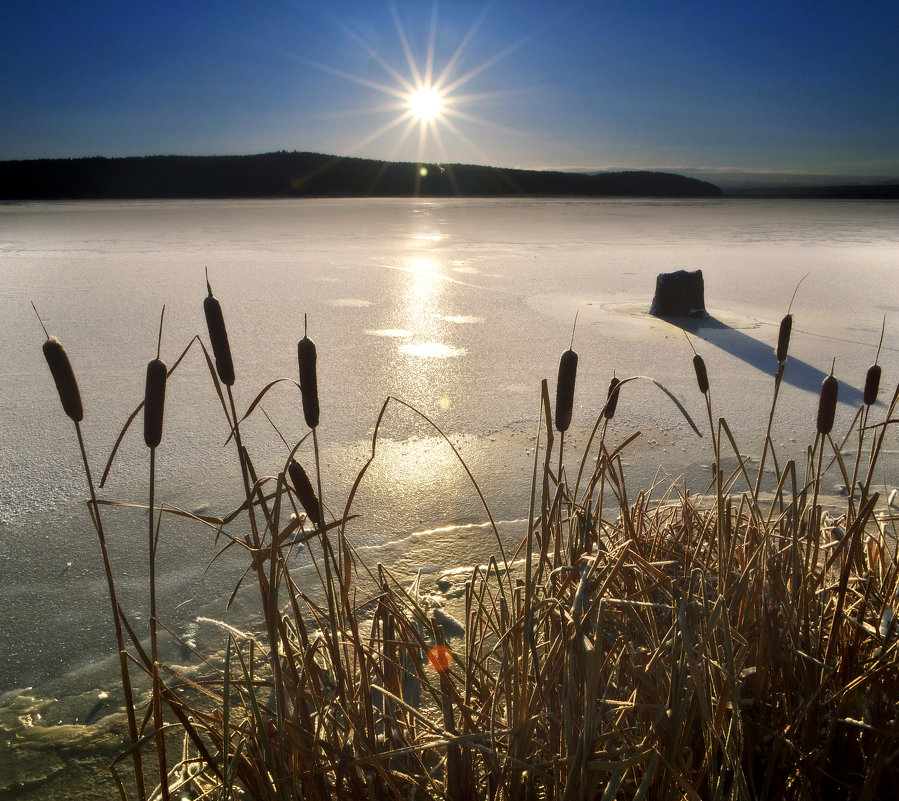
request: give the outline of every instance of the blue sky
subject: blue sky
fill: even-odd
[[[899,169],[899,3],[819,0],[566,2],[514,2],[339,0],[324,2],[240,0],[162,2],[2,0],[0,36],[0,159],[161,154],[229,154],[303,150],[386,159],[477,163],[526,168],[669,169],[692,173],[785,173],[898,177]],[[442,117],[429,123],[403,119],[409,103],[391,92],[416,82],[410,57],[424,82],[430,59],[436,80],[449,64]]]

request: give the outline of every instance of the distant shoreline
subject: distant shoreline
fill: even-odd
[[[592,174],[556,171],[533,171],[458,164],[388,162],[311,153],[283,152],[244,156],[159,156],[112,158],[49,159],[0,162],[0,200],[201,198],[358,197],[621,197],[714,198],[723,196],[720,188],[708,182],[671,173],[635,171]]]
[[[446,197],[675,198],[838,199],[899,200],[899,183],[861,184],[721,187],[709,182],[671,172],[629,170],[594,173],[515,169],[461,164],[389,162],[305,152],[280,152],[239,156],[183,156],[171,155],[111,158],[101,157],[0,161],[0,200],[173,199],[224,199],[314,197]]]

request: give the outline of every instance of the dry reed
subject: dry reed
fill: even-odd
[[[388,397],[375,424],[371,458],[357,476],[341,514],[332,517],[314,490],[293,449],[276,475],[258,476],[245,444],[238,445],[246,492],[231,513],[197,522],[243,547],[261,596],[260,624],[250,633],[223,625],[224,655],[196,654],[206,673],[191,679],[145,653],[135,635],[127,652],[149,676],[156,676],[152,701],[184,735],[183,759],[163,773],[158,792],[200,799],[530,799],[748,799],[887,798],[899,792],[899,636],[895,619],[899,566],[888,545],[878,494],[869,492],[876,463],[899,406],[898,387],[879,427],[859,426],[859,496],[851,492],[843,513],[828,517],[818,498],[825,446],[833,447],[835,468],[846,472],[845,460],[831,437],[837,398],[836,377],[825,379],[817,421],[821,449],[804,474],[791,460],[778,469],[767,497],[749,480],[739,449],[723,417],[713,424],[705,365],[697,354],[693,364],[712,425],[717,474],[706,498],[677,484],[630,487],[621,462],[634,433],[612,446],[607,433],[624,380],[612,379],[594,431],[603,424],[594,467],[590,442],[578,469],[588,489],[581,497],[550,469],[555,427],[564,433],[571,423],[577,356],[569,349],[561,359],[554,419],[544,381],[538,430],[543,462],[535,451],[528,530],[514,559],[494,559],[472,571],[463,587],[461,636],[452,636],[428,603],[419,578],[408,584],[382,564],[369,569],[353,551],[345,532],[358,488],[376,455],[381,423],[390,410],[410,407]],[[314,346],[305,335],[298,348],[301,400],[317,448],[318,405]],[[287,557],[303,543],[322,586],[298,586]],[[240,418],[221,400],[228,428],[239,438],[239,422],[256,409],[271,383]],[[731,447],[739,465],[730,478],[720,469],[725,444]],[[227,385],[213,336],[225,331],[209,324],[217,366],[209,374]],[[787,355],[779,336],[777,388]]]

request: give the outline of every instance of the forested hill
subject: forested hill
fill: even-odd
[[[418,164],[337,157],[313,153],[283,152],[245,156],[150,156],[146,157],[55,159],[0,162],[0,200],[162,198],[224,198],[330,196],[511,196],[656,197],[698,198],[719,197],[722,191],[713,184],[670,173],[633,171],[592,174],[508,169],[458,164]]]

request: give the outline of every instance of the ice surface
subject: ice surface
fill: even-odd
[[[197,333],[204,337],[205,268],[222,305],[234,354],[236,406],[244,411],[264,385],[279,377],[297,378],[296,345],[305,324],[318,349],[325,502],[338,509],[369,452],[374,421],[388,395],[409,402],[439,425],[466,458],[497,519],[516,520],[525,515],[542,377],[554,388],[559,356],[572,340],[580,356],[573,424],[565,445],[572,462],[579,458],[611,377],[652,376],[678,396],[703,432],[708,424],[704,402],[696,389],[687,334],[707,364],[715,415],[724,415],[749,454],[760,443],[770,404],[777,327],[799,279],[792,343],[773,434],[781,455],[801,458],[813,436],[818,389],[834,358],[841,385],[837,429],[849,426],[886,317],[881,398],[897,386],[899,230],[893,203],[763,201],[335,200],[0,204],[0,330],[5,351],[0,367],[0,603],[9,613],[0,621],[0,689],[38,683],[109,656],[111,644],[99,558],[83,502],[87,495],[72,424],[62,412],[40,348],[44,337],[28,301],[34,301],[49,331],[64,342],[82,388],[86,444],[97,479],[123,423],[142,399],[146,363],[155,356],[159,310],[166,305],[161,357],[171,365]],[[350,532],[376,561],[415,552],[418,563],[451,570],[464,525],[483,524],[485,514],[451,451],[431,426],[396,404],[385,415],[382,449],[356,501],[365,516]],[[222,513],[241,484],[203,354],[195,343],[168,384],[164,438],[157,457],[160,501]],[[644,433],[624,458],[638,479],[651,478],[658,467],[702,483],[711,460],[708,438],[698,439],[670,401],[648,380],[626,385],[608,436],[620,441],[637,429]],[[213,608],[241,570],[226,560],[202,578],[215,545],[174,524],[164,531],[160,553],[165,598],[190,601],[166,611],[184,621]],[[657,273],[681,268],[703,270],[709,318],[677,326],[648,316]],[[144,518],[136,512],[110,515],[112,546],[130,608],[145,607]],[[125,438],[104,497],[145,504],[148,466],[138,422]],[[296,385],[286,382],[273,389],[262,406],[286,439],[295,443],[305,432]],[[260,473],[282,470],[287,450],[267,420],[257,413],[248,426]]]

